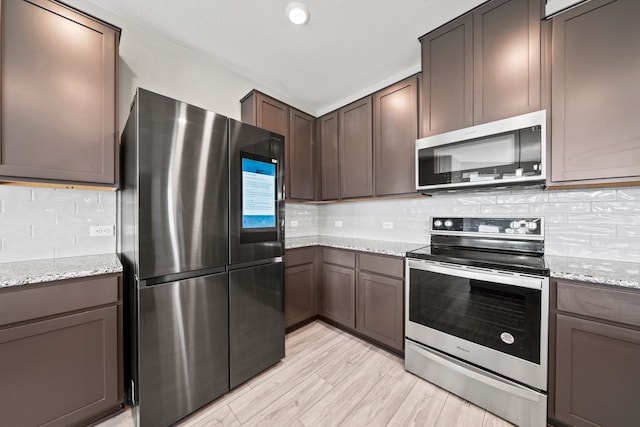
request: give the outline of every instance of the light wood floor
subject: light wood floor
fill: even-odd
[[[325,426],[454,426],[503,427],[512,425],[498,417],[405,371],[402,359],[322,322],[317,321],[286,336],[286,357],[278,364],[180,422],[178,426],[304,426],[308,427]],[[98,425],[100,427],[133,427],[131,411],[127,411]]]

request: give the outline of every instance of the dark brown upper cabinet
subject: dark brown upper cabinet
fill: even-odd
[[[373,195],[373,154],[372,131],[372,97],[369,96],[343,107],[338,110],[339,124],[338,122],[339,132],[340,198],[368,197]]]
[[[418,105],[417,98],[418,87],[417,77],[413,76],[374,94],[373,99],[373,119],[374,171],[375,176],[374,183],[376,196],[410,193],[415,191],[415,141],[417,137],[417,109]]]
[[[551,168],[551,185],[585,185],[640,182],[640,121],[638,117],[640,105],[640,27],[637,22],[640,15],[640,3],[636,0],[593,0],[558,15],[552,19],[552,35]]]
[[[315,146],[314,142],[315,118],[312,116],[292,108],[290,110],[290,141],[288,153],[289,159],[289,176],[290,178],[288,194],[291,199],[306,200],[314,200],[314,190],[315,158],[314,154]]]
[[[302,200],[315,200],[315,145],[314,141],[315,127],[315,118],[286,104],[256,90],[253,90],[241,100],[241,120],[245,122],[285,136],[285,193],[287,199]]]
[[[113,186],[117,184],[118,151],[117,90],[119,29],[92,18],[60,3],[44,0],[12,0],[0,2],[1,13],[0,35],[2,56],[0,97],[1,103],[0,180],[17,181],[42,181]]]
[[[283,103],[260,92],[253,90],[241,100],[241,120],[246,123],[253,125],[284,136],[285,138],[285,194],[288,199],[290,196],[290,161],[289,150],[290,146],[289,123],[290,113],[288,105]]]
[[[424,36],[420,39],[422,52],[422,97],[424,102],[422,106],[422,136],[433,135],[473,125],[473,21],[471,13],[460,17]]]
[[[541,105],[541,26],[542,6],[540,0],[495,0],[479,7],[473,12],[474,80],[474,124],[483,123],[539,110]]]
[[[541,109],[541,83],[540,34],[542,7],[540,0],[493,0],[437,29],[421,38],[423,79],[422,91],[421,136],[428,136]]]
[[[335,111],[319,118],[319,128],[321,176],[321,200],[334,200],[339,198],[339,171],[338,130],[338,113]]]

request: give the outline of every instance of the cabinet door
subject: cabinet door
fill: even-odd
[[[321,162],[321,200],[333,200],[339,198],[339,190],[338,135],[338,112],[333,112],[320,117],[320,126]]]
[[[77,423],[118,405],[118,384],[119,380],[118,361],[119,356],[117,305],[0,330],[0,405],[0,426],[32,425],[65,426]]]
[[[295,199],[314,200],[314,175],[315,171],[314,162],[314,123],[315,119],[311,116],[292,108],[290,110],[290,136],[288,156],[289,160],[289,168],[290,186],[287,192],[290,198]]]
[[[638,115],[640,103],[640,27],[637,22],[640,15],[640,2],[633,0],[594,0],[553,17],[552,60],[552,112],[551,177],[553,182],[573,181],[607,179],[611,182],[637,180],[640,175],[640,121]]]
[[[433,135],[456,129],[467,127],[473,125],[473,49],[472,14],[466,14],[430,33],[421,38],[423,81],[422,90],[424,103],[422,113],[423,124],[422,128],[423,136]]]
[[[289,149],[290,145],[289,130],[289,107],[285,104],[258,92],[255,92],[255,126],[277,133],[285,137],[285,193],[287,198],[289,197],[290,185],[290,162]]]
[[[403,349],[404,336],[403,329],[403,281],[398,279],[390,278],[369,273],[359,272],[357,287],[357,330],[362,333],[382,343],[399,350]]]
[[[315,295],[316,291],[315,286],[315,274],[314,263],[285,268],[285,279],[284,283],[285,291],[285,328],[308,319],[315,315]]]
[[[474,124],[484,123],[533,111],[540,110],[541,91],[540,32],[542,7],[540,0],[493,0],[475,10],[473,14],[474,78]]]
[[[0,40],[2,56],[1,72],[0,109],[1,132],[0,175],[7,178],[40,179],[105,184],[116,184],[117,123],[116,118],[116,88],[118,31],[60,4],[42,0],[0,2],[2,20]]]
[[[323,313],[325,317],[353,329],[355,328],[355,270],[324,263],[323,270]]]
[[[372,109],[371,96],[370,96],[339,109],[339,146],[340,178],[340,198],[364,197],[373,195],[372,119]]]
[[[556,417],[562,422],[579,427],[584,426],[635,426],[640,418],[640,408],[638,401],[640,390],[640,331],[557,314],[556,359],[556,390],[555,405]]]
[[[376,196],[416,192],[415,175],[415,141],[417,137],[417,77],[413,76],[373,95],[373,138],[374,144],[375,174],[374,186]]]

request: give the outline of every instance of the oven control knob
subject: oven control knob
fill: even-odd
[[[444,223],[445,227],[449,228],[453,226],[453,222],[450,220],[446,220]]]
[[[526,225],[529,230],[536,230],[537,228],[537,223],[533,221],[529,222],[528,221],[527,225]]]
[[[519,228],[519,222],[517,221],[512,221],[510,224],[510,228],[515,229],[515,228]]]
[[[435,220],[433,224],[436,227],[441,227],[443,223],[441,220]]]

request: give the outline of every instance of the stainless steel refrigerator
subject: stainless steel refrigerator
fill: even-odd
[[[156,427],[174,423],[280,360],[284,355],[284,305],[283,286],[284,196],[283,192],[284,140],[281,136],[143,89],[138,89],[122,137],[121,188],[119,199],[121,216],[119,245],[125,273],[125,370],[127,397],[134,406],[134,415],[139,425]]]

